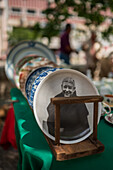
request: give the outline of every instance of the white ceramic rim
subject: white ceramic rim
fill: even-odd
[[[95,92],[95,95],[99,95],[98,91],[97,89],[89,78],[82,73],[78,71],[71,69],[60,69],[62,70],[57,70],[53,72],[44,78],[40,83],[37,88],[35,92],[33,103],[33,109],[36,120],[40,128],[44,133],[45,134],[51,139],[54,141],[55,141],[55,137],[54,137],[45,131],[42,126],[38,118],[37,109],[35,106],[36,106],[36,100],[41,87],[45,81],[46,81],[50,78],[56,74],[65,73],[66,71],[69,72],[76,74],[77,74],[82,77],[86,79],[88,82],[89,83],[90,83],[93,88]],[[71,144],[80,142],[84,140],[90,136],[93,132],[93,130],[90,131],[90,132],[83,137],[82,137],[79,139],[70,141],[60,140],[60,143],[67,144]],[[99,102],[98,117],[98,124],[101,116],[101,103]]]
[[[56,63],[56,59],[54,54],[47,46],[40,42],[34,41],[23,41],[19,43],[12,48],[8,54],[5,65],[5,72],[9,80],[11,80],[13,84],[15,84],[14,79],[14,69],[16,64],[24,57],[28,55],[40,55],[44,58],[49,58],[47,59]],[[29,44],[34,44],[33,46]]]

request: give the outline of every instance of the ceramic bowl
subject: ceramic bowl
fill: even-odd
[[[107,95],[104,95],[105,102],[106,102],[111,105],[113,105],[113,95],[109,94],[105,94]]]
[[[55,72],[55,71],[63,68],[50,68],[48,69],[39,75],[35,80],[32,85],[31,91],[30,100],[28,101],[31,107],[33,108],[33,103],[35,92],[37,88],[41,81],[43,81],[45,78],[46,77],[53,72]]]
[[[104,98],[104,95],[108,94],[112,94],[113,92],[112,87],[110,85],[106,84],[102,84],[100,88],[100,92],[99,90],[101,96],[102,95]]]
[[[8,78],[8,79],[12,81],[12,83],[15,83],[13,79],[14,75],[14,69],[17,63],[19,63],[20,60],[26,56],[30,55],[34,55],[43,56],[41,57],[47,58],[51,61],[56,62],[56,58],[53,52],[46,46],[39,42],[31,41],[24,41],[20,43],[19,43],[13,48],[10,51],[7,57],[5,67],[5,71]]]
[[[111,85],[109,86],[113,86],[113,79],[111,78],[104,78],[104,81],[105,83]]]
[[[50,99],[54,97],[59,97],[80,96],[84,96],[99,95],[98,91],[94,85],[91,80],[90,80],[83,74],[77,71],[70,69],[60,69],[62,70],[57,70],[54,72],[50,74],[43,79],[35,90],[33,105],[34,114],[37,122],[39,126],[45,135],[47,135],[50,139],[55,140],[54,131],[55,131],[54,127],[55,117],[54,113],[55,111]],[[83,141],[93,133],[93,113],[94,109],[93,107],[93,103],[78,103],[80,104],[60,105],[60,143],[68,144],[77,143]],[[101,103],[99,103],[98,112],[98,122],[99,122],[101,114]]]

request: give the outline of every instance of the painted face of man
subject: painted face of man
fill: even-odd
[[[63,90],[64,97],[71,97],[73,94],[75,90],[75,88],[72,83],[68,82],[63,82],[62,87],[62,92]]]

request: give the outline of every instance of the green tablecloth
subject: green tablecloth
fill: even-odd
[[[101,119],[99,124],[98,127],[98,139],[103,143],[105,147],[105,151],[99,154],[97,154],[81,158],[74,159],[66,161],[56,161],[48,144],[36,121],[32,111],[29,106],[25,98],[22,94],[21,91],[14,87],[11,91],[11,95],[12,99],[16,99],[20,101],[18,103],[14,103],[15,119],[15,129],[16,137],[19,153],[19,160],[18,169],[27,170],[40,170],[38,169],[46,170],[50,170],[48,169],[55,170],[97,170],[95,169],[100,170],[100,169],[104,170],[108,169],[109,170],[113,170],[113,126],[105,121],[104,119]]]

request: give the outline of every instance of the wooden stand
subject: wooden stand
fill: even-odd
[[[45,136],[48,143],[56,158],[56,160],[61,161],[76,158],[82,157],[94,154],[103,152],[104,150],[104,146],[97,138],[97,130],[98,112],[98,102],[102,102],[103,98],[100,96],[79,96],[77,97],[72,97],[68,98],[60,97],[56,98],[52,98],[51,101],[55,106],[55,141],[53,141],[46,136]],[[60,105],[63,104],[81,103],[90,103],[92,102],[94,103],[94,107],[93,130],[93,134],[85,140],[81,142],[73,144],[60,144]]]

